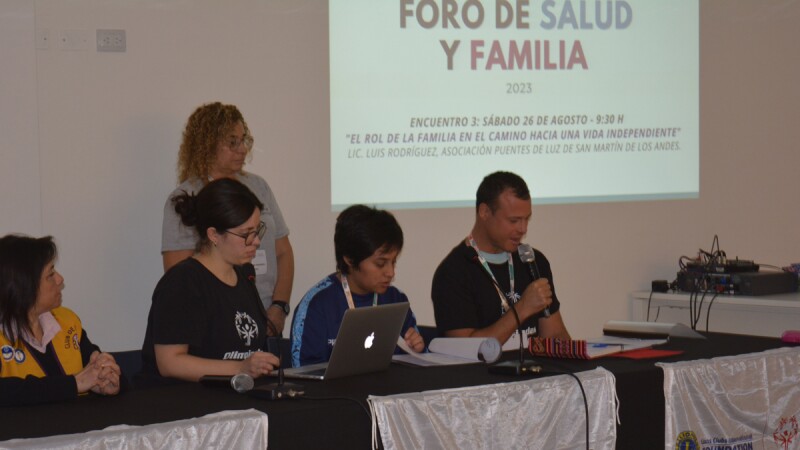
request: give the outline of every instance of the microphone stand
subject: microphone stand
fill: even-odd
[[[515,308],[515,304],[510,306],[510,310],[513,312],[517,325],[517,332],[519,336],[519,361],[506,361],[490,366],[489,367],[489,372],[494,374],[509,375],[526,375],[535,374],[541,372],[542,368],[536,361],[532,360],[525,361],[524,356],[524,347],[523,343],[521,322]]]
[[[248,392],[253,396],[270,400],[278,400],[284,398],[292,398],[304,395],[305,391],[303,386],[298,384],[284,382],[284,365],[282,359],[281,342],[281,337],[277,336],[277,356],[280,362],[278,369],[278,382],[258,386]]]
[[[527,375],[540,373],[543,368],[534,361],[525,361],[524,354],[524,347],[522,335],[522,325],[518,314],[515,308],[516,304],[510,304],[509,308],[513,314],[517,325],[517,332],[519,336],[519,359],[516,361],[506,361],[489,366],[488,371],[493,374],[512,375]],[[480,270],[485,275],[502,295],[503,290],[498,284],[495,279],[491,276],[481,267]]]

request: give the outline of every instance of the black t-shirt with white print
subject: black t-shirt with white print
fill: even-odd
[[[257,350],[267,350],[267,321],[254,284],[254,268],[249,264],[235,268],[238,280],[235,286],[226,285],[194,258],[188,258],[167,271],[156,286],[153,296],[143,348],[143,373],[158,374],[153,345],[188,344],[188,354],[202,358],[234,360],[244,360]]]
[[[503,313],[501,301],[490,277],[478,259],[476,251],[461,241],[443,260],[434,273],[431,295],[438,332],[442,335],[451,330],[467,328],[481,329],[490,326],[502,317]],[[552,303],[549,308],[551,314],[560,310],[560,303],[557,297],[550,264],[547,258],[538,250],[534,249],[535,267],[539,277],[548,279],[552,289]],[[523,263],[516,252],[512,252],[515,277],[515,296],[518,300],[529,284],[533,281],[527,264]],[[510,279],[507,262],[502,264],[489,264],[490,269],[504,293],[510,291]],[[538,327],[538,321],[545,316],[540,311],[522,324],[523,330],[533,331]]]

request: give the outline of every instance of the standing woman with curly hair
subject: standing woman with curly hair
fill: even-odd
[[[171,198],[184,193],[196,193],[212,180],[231,177],[247,186],[264,205],[260,220],[266,224],[266,233],[252,261],[256,272],[256,284],[260,298],[267,310],[268,317],[279,333],[283,331],[285,320],[289,312],[289,302],[293,283],[294,265],[293,251],[288,237],[289,231],[272,191],[264,179],[243,169],[250,156],[254,141],[246,122],[236,106],[216,102],[199,106],[189,118],[184,131],[178,159],[178,186],[168,197],[164,207],[164,216],[162,228],[162,257],[165,271],[192,255],[198,248],[199,238],[195,230],[184,225],[175,210]]]

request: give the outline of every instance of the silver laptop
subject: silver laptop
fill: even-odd
[[[400,332],[405,320],[409,307],[407,302],[393,304],[349,309],[345,312],[330,359],[328,362],[287,369],[283,372],[286,378],[316,379],[321,380],[386,370],[391,362]]]

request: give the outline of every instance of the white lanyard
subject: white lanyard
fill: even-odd
[[[339,273],[339,275],[342,285],[348,304],[349,309],[355,309],[355,307],[351,291],[345,274]],[[376,291],[373,295],[373,306],[377,306],[378,295]]]
[[[510,292],[504,295],[499,288],[499,284],[485,259],[481,254],[474,239],[470,233],[466,241],[467,245],[474,249],[481,264],[494,282],[493,284],[500,298],[503,313],[507,312],[509,308],[508,298],[512,300],[516,303],[517,297],[514,289],[515,285],[514,270],[513,261],[511,253],[507,252],[508,258],[508,265],[510,285]]]

